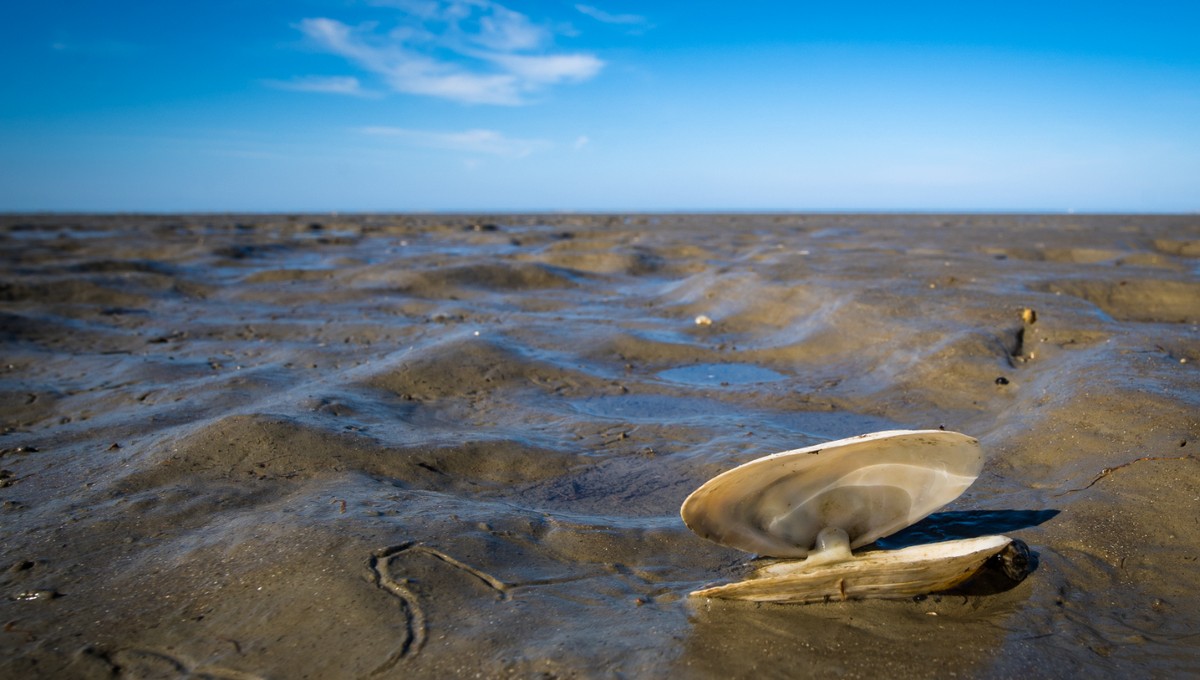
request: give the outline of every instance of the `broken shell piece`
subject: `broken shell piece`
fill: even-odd
[[[1010,586],[1022,580],[1032,566],[1026,544],[1001,535],[944,542],[889,551],[851,551],[917,522],[956,498],[979,476],[984,458],[976,439],[959,433],[929,430],[879,432],[764,457],[726,472],[704,484],[686,499],[680,512],[686,524],[702,537],[732,547],[774,557],[804,557],[808,559],[773,560],[744,581],[700,590],[692,595],[774,602],[800,602],[877,597],[905,597],[953,589],[971,580],[989,563]]]
[[[874,598],[902,598],[954,589],[974,578],[989,560],[995,558],[1001,571],[1009,564],[1007,579],[1013,584],[1019,582],[1028,571],[1028,549],[1023,542],[1004,536],[988,536],[909,547],[897,550],[884,550],[849,555],[844,559],[820,562],[821,552],[815,552],[806,560],[779,560],[761,567],[747,580],[696,591],[697,596],[767,602],[813,603],[823,601]]]
[[[685,524],[699,535],[720,544],[761,555],[779,557],[806,557],[822,529],[833,526],[848,533],[850,549],[861,547],[919,521],[951,501],[972,484],[982,469],[983,457],[977,440],[966,435],[938,430],[878,432],[767,456],[734,468],[708,481],[686,499],[680,511]]]

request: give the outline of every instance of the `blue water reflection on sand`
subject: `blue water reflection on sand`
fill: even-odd
[[[787,376],[773,370],[752,364],[738,363],[707,363],[668,369],[658,373],[658,377],[673,382],[707,386],[752,384],[782,380]]]
[[[733,431],[743,423],[764,436],[773,431],[797,440],[796,447],[874,431],[899,428],[905,425],[884,418],[842,411],[776,411],[743,407],[723,401],[703,398],[648,394],[598,396],[570,401],[571,408],[576,412],[595,417],[632,423],[685,423]]]

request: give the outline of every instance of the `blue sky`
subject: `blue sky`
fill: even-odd
[[[11,211],[809,210],[1191,212],[1200,208],[1200,2],[902,3],[530,2],[474,0],[210,0],[202,3],[46,0],[8,8],[0,33],[0,210]]]

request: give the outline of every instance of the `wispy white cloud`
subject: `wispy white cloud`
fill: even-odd
[[[549,141],[537,139],[527,139],[508,137],[497,131],[482,129],[474,129],[458,132],[441,132],[382,126],[362,127],[361,132],[370,135],[389,137],[413,146],[457,151],[475,154],[481,154],[512,158],[521,158],[552,146]]]
[[[345,95],[363,97],[377,97],[381,95],[377,92],[365,90],[357,78],[350,76],[335,76],[331,77],[319,76],[296,77],[290,80],[264,80],[263,83],[270,87],[284,90]]]
[[[647,22],[644,16],[633,14],[612,14],[596,7],[583,4],[575,4],[576,10],[586,15],[604,23],[619,24],[642,24]]]
[[[534,56],[513,54],[492,54],[484,57],[524,83],[534,86],[548,85],[563,81],[580,81],[588,79],[596,75],[602,66],[601,62],[590,55],[578,54]]]
[[[468,37],[486,48],[502,52],[507,52],[539,49],[549,42],[551,36],[546,29],[536,26],[524,15],[499,5],[491,4],[489,13],[479,18],[479,31],[472,37]]]
[[[401,11],[401,24],[384,34],[375,23],[351,26],[331,18],[307,18],[296,26],[317,48],[341,56],[379,78],[393,91],[444,98],[465,103],[511,105],[525,104],[530,95],[556,84],[589,80],[601,71],[605,63],[592,54],[553,51],[554,32],[520,13],[488,0],[378,0],[373,4],[391,6]]]
[[[573,144],[573,148],[576,150],[581,150],[590,143],[589,137],[585,135],[580,135]]]

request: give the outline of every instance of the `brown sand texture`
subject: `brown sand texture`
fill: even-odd
[[[1174,677],[1200,672],[1200,222],[1197,216],[574,215],[492,216],[0,216],[0,413],[0,678],[913,677]],[[881,547],[999,533],[1023,539],[1037,555],[1037,569],[1017,587],[993,594],[769,606],[689,598],[689,591],[744,575],[752,557],[705,541],[686,530],[677,513],[683,497],[711,476],[762,455],[876,430],[941,427],[977,436],[988,455],[983,474],[961,499]]]

